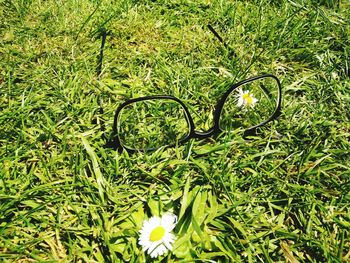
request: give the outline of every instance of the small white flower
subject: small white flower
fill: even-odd
[[[242,89],[238,89],[239,94],[237,96],[238,98],[237,107],[249,107],[253,108],[258,101],[259,100],[255,98],[254,95],[247,90],[248,91],[243,91]]]
[[[167,252],[167,250],[172,250],[172,244],[175,240],[174,234],[170,233],[174,228],[177,222],[177,216],[167,213],[160,217],[154,216],[144,222],[141,231],[140,229],[139,245],[141,245],[144,251],[148,253],[153,258],[160,256]]]

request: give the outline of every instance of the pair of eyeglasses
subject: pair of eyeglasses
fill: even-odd
[[[232,84],[218,101],[213,114],[213,127],[204,132],[197,131],[189,109],[183,101],[176,97],[168,95],[163,95],[149,96],[131,99],[124,102],[116,109],[112,129],[112,133],[105,146],[120,150],[126,149],[128,152],[141,151],[150,151],[155,150],[161,147],[173,147],[184,143],[194,138],[203,139],[218,135],[224,132],[229,132],[239,128],[243,128],[246,134],[251,134],[258,128],[275,119],[280,115],[282,95],[280,80],[275,76],[268,73],[263,75],[254,77]],[[103,49],[106,38],[106,32],[102,36],[102,41],[98,71],[100,75],[101,69],[103,53]],[[218,37],[218,33],[209,25],[209,29]],[[222,41],[221,36],[218,40]]]

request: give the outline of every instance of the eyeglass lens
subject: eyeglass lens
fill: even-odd
[[[118,132],[120,141],[123,146],[133,149],[155,149],[163,146],[174,145],[190,134],[190,128],[186,116],[186,112],[180,103],[170,99],[151,99],[134,102],[127,105],[121,110],[118,120]]]
[[[222,111],[220,115],[219,124],[220,129],[226,131],[231,131],[238,128],[249,129],[258,125],[268,120],[275,112],[278,104],[279,88],[277,81],[271,77],[264,77],[248,82],[237,87],[229,94],[224,103]]]

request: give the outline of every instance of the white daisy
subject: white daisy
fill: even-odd
[[[240,107],[251,107],[253,108],[258,101],[259,100],[255,98],[253,94],[248,91],[250,90],[244,91],[242,89],[238,89],[239,94],[237,95],[238,99],[237,106]]]
[[[141,245],[144,251],[148,253],[153,258],[160,256],[167,252],[167,250],[172,250],[172,244],[175,240],[174,234],[170,233],[174,228],[177,222],[177,216],[167,213],[160,217],[154,216],[144,222],[141,231],[140,229],[139,245]]]

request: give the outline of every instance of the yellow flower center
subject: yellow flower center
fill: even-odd
[[[150,241],[154,242],[157,241],[161,240],[163,237],[165,233],[165,229],[161,226],[157,226],[159,227],[154,228],[150,235]]]
[[[243,94],[243,99],[246,103],[249,107],[253,102],[253,99],[249,93],[245,93],[247,94]]]

